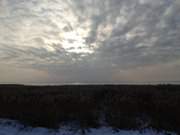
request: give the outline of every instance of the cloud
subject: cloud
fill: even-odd
[[[47,73],[50,81],[74,83],[72,82],[95,83],[112,82],[131,81],[132,75],[137,76],[141,72],[137,69],[142,69],[142,72],[151,72],[146,67],[153,67],[155,72],[154,77],[151,77],[151,81],[155,78],[155,74],[158,72],[160,77],[155,80],[164,80],[164,74],[168,71],[172,74],[167,76],[174,75],[174,79],[178,80],[180,75],[176,66],[180,58],[180,4],[178,0],[104,0],[103,2],[100,0],[69,0],[65,1],[61,0],[44,0],[40,1],[32,0],[27,1],[21,0],[0,0],[0,62],[12,65],[17,65],[24,70],[29,69]],[[143,76],[136,80],[139,81],[147,80],[148,76]],[[164,70],[158,70],[164,66],[168,68]],[[125,74],[116,74],[121,71]],[[168,67],[169,64],[173,64],[171,68]]]

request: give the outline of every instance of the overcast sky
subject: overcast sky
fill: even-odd
[[[61,84],[68,83],[134,83],[165,82],[180,81],[180,0],[0,0],[0,83],[57,83]]]

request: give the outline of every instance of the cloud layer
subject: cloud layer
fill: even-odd
[[[180,81],[180,74],[179,70],[180,64],[180,0],[102,0],[67,0],[27,0],[0,0],[0,75],[1,73],[0,82],[15,82],[20,83],[45,82],[50,83],[54,82],[61,83],[114,83],[129,82]],[[20,76],[22,70],[23,74]]]

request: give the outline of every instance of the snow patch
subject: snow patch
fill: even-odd
[[[115,131],[110,127],[102,127],[97,129],[93,128],[83,131],[79,129],[77,130],[73,130],[71,127],[67,126],[60,127],[59,129],[55,130],[44,128],[39,127],[35,128],[29,127],[25,127],[17,122],[16,121],[6,120],[0,120],[0,135],[168,135],[177,135],[174,133],[165,131],[159,132],[156,131],[152,129],[147,129],[139,131],[140,130],[121,130]]]

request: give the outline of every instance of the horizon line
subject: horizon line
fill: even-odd
[[[86,85],[93,85],[91,86],[96,85],[180,85],[180,81],[173,81],[169,82],[171,81],[166,82],[164,81],[165,82],[161,81],[156,81],[152,82],[131,82],[127,83],[129,82],[117,83],[44,83],[46,82],[40,83],[0,83],[0,85],[17,85],[32,86],[66,86],[70,85],[68,86],[83,85],[81,86]]]

